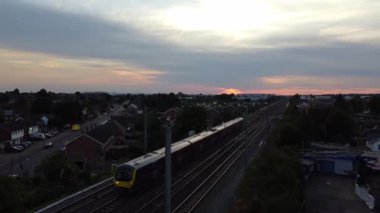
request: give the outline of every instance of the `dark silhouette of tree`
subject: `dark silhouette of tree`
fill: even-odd
[[[4,122],[4,118],[5,120],[4,115],[4,114],[2,110],[0,110],[0,123]]]
[[[23,210],[22,205],[20,205],[22,198],[21,194],[18,189],[17,182],[12,178],[0,176],[0,210],[4,212],[22,212]]]
[[[347,113],[352,113],[352,110],[350,106],[345,100],[343,95],[341,94],[339,94],[335,97],[334,108],[338,109]]]
[[[206,129],[207,125],[207,119],[208,117],[207,110],[202,107],[196,106],[187,106],[189,107],[184,107],[182,111],[178,117],[177,120],[178,125],[180,134],[182,135],[186,135],[190,130],[193,130],[197,132],[201,132],[201,131]]]
[[[235,97],[235,95],[233,94],[223,94],[219,95],[217,95],[216,94],[215,99],[222,102],[231,102],[236,100]]]
[[[82,108],[80,104],[77,100],[67,100],[69,101],[60,102],[56,103],[54,107],[54,114],[57,120],[62,122],[71,124],[74,123],[78,123],[82,121]]]
[[[326,124],[329,135],[329,139],[333,139],[338,141],[331,141],[334,142],[340,142],[345,143],[350,142],[351,137],[352,137],[355,125],[355,123],[353,119],[345,111],[339,110],[332,110],[326,121]]]
[[[372,114],[380,114],[380,96],[376,95],[373,95],[370,100],[369,107],[370,105],[370,110]]]
[[[20,93],[18,88],[17,88],[11,93],[14,95],[19,95]]]
[[[0,93],[0,105],[7,104],[8,104],[9,100],[9,97],[7,93]]]
[[[350,104],[352,108],[354,113],[359,113],[363,111],[364,109],[364,103],[362,99],[361,100],[360,96],[355,96],[350,102]]]
[[[240,184],[239,197],[240,202],[247,204],[238,212],[253,212],[253,210],[260,210],[257,212],[268,212],[272,213],[283,212],[298,212],[302,199],[302,171],[297,158],[294,154],[274,146],[270,145],[265,147],[259,157],[258,156],[248,169],[242,183]]]
[[[145,103],[150,110],[156,111],[163,112],[171,108],[172,107],[179,107],[180,105],[180,101],[178,97],[173,93],[168,93],[170,94],[156,94],[145,96],[143,102],[145,102]]]
[[[53,107],[53,103],[52,99],[51,94],[47,93],[48,92],[44,89],[41,89],[40,91],[36,93],[36,100],[33,102],[32,107],[32,113],[37,114],[51,114],[52,112]]]

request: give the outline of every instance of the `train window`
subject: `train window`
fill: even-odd
[[[122,166],[118,167],[115,173],[115,179],[117,180],[124,181],[128,181],[132,180],[133,176],[133,172],[134,168],[129,166]]]

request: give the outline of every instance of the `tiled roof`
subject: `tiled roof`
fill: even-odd
[[[21,125],[16,123],[6,123],[4,124],[0,124],[0,128],[8,131],[15,131],[24,129],[25,128]]]
[[[104,144],[108,141],[111,136],[113,135],[114,131],[120,131],[120,128],[111,120],[104,124],[96,127],[90,131],[86,133],[89,136]]]
[[[128,120],[129,119],[125,116],[111,116],[111,119],[116,121],[118,123],[124,128],[127,129],[129,127],[130,123]]]

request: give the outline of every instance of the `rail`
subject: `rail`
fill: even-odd
[[[52,212],[56,212],[62,210],[63,208],[73,204],[86,197],[90,196],[95,193],[99,192],[99,186],[102,189],[109,185],[107,182],[112,182],[113,178],[111,177],[100,182],[87,188],[86,188],[66,197],[55,202],[43,208],[36,211],[36,213]]]

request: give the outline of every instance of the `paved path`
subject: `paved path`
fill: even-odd
[[[354,189],[354,184],[355,182],[353,178],[345,176],[339,176],[323,174],[313,174],[309,180],[307,184],[306,191],[306,213],[373,213],[362,200],[355,194]]]

